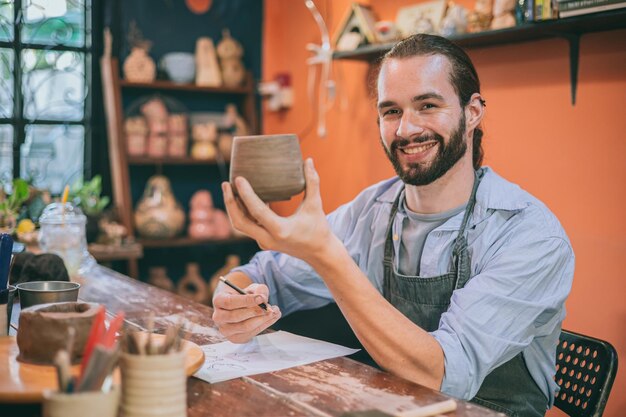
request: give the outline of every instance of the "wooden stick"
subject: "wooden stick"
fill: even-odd
[[[428,417],[446,413],[456,410],[457,406],[456,400],[451,399],[424,406],[411,410],[409,410],[394,414],[397,417]]]
[[[71,368],[70,361],[68,353],[64,350],[59,350],[56,354],[53,362],[57,371],[57,378],[60,392],[67,392],[70,383],[71,377]]]
[[[75,334],[76,332],[74,327],[70,326],[68,329],[68,337],[66,347],[67,352],[69,356],[70,363],[71,365],[74,354],[73,356],[73,350],[75,338]]]
[[[154,325],[155,317],[154,312],[151,312],[149,316],[147,327],[148,334],[144,349],[146,354],[149,355],[156,353],[157,352],[153,352],[152,341],[152,333],[154,329]]]

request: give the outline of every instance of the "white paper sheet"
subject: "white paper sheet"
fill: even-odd
[[[202,367],[193,376],[208,382],[214,383],[245,376],[274,371],[307,364],[318,361],[353,354],[359,349],[353,349],[330,343],[297,335],[283,331],[279,331],[258,336],[246,344],[237,344],[226,342],[201,346],[205,354],[205,361]]]

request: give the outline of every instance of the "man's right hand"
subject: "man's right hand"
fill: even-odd
[[[212,318],[220,332],[230,341],[234,343],[245,343],[273,324],[282,316],[279,308],[268,304],[268,287],[261,284],[252,284],[244,289],[248,294],[242,295],[220,282],[213,300],[213,306],[214,310]],[[267,306],[267,311],[258,306],[264,302]]]

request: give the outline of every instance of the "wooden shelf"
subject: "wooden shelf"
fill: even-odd
[[[196,159],[189,157],[184,157],[176,158],[172,157],[156,158],[144,156],[128,156],[127,162],[131,165],[218,165],[218,162],[215,160],[206,160]]]
[[[477,48],[538,40],[559,37],[578,36],[585,33],[622,29],[626,28],[626,9],[616,10],[566,18],[525,23],[514,27],[497,30],[466,34],[450,37],[455,43],[466,48]],[[352,51],[337,51],[333,53],[333,60],[348,60],[375,61],[393,47],[394,43],[377,44],[360,47]]]
[[[253,242],[253,240],[245,236],[239,237],[233,237],[226,239],[196,239],[184,236],[175,238],[159,240],[155,239],[138,239],[138,242],[145,248],[161,248],[182,247],[217,244],[219,245],[244,243],[249,242]]]
[[[193,84],[182,84],[160,79],[150,83],[141,83],[131,82],[124,80],[120,80],[120,86],[124,89],[136,89],[159,90],[165,90],[186,92],[199,93],[224,94],[235,94],[246,95],[254,92],[251,84],[238,87],[204,87]]]
[[[567,40],[569,45],[571,100],[573,105],[576,101],[579,55],[579,39],[582,34],[596,32],[615,30],[626,28],[626,8],[622,9],[558,19],[525,23],[514,27],[497,30],[466,34],[449,37],[456,43],[465,48],[478,48],[554,38],[563,38]],[[372,63],[377,60],[393,47],[394,43],[367,45],[352,51],[337,51],[333,53],[333,60],[353,60],[364,61]]]

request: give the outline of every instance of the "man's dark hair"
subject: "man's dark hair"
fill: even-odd
[[[405,39],[396,44],[393,48],[384,55],[381,61],[381,65],[389,59],[408,58],[416,56],[433,55],[439,54],[445,56],[449,61],[451,65],[450,81],[459,98],[461,108],[466,107],[473,93],[480,93],[480,82],[475,68],[469,57],[464,50],[449,40],[439,36],[424,34],[416,34]],[[479,125],[473,132],[473,164],[475,170],[481,167],[484,153],[481,145],[483,132]],[[481,105],[486,104],[481,99]]]

